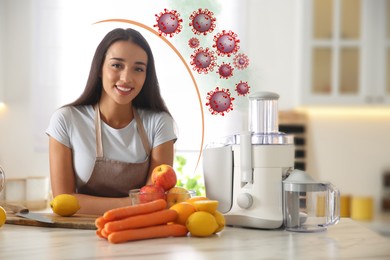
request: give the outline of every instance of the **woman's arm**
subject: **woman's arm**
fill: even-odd
[[[49,152],[50,170],[51,184],[53,195],[54,196],[61,194],[71,194],[77,197],[81,207],[78,213],[84,214],[101,215],[106,211],[110,209],[124,206],[131,205],[131,199],[127,197],[123,198],[111,198],[99,197],[76,193],[75,180],[75,175],[73,167],[72,154],[72,150],[51,137],[49,138]]]
[[[172,140],[164,143],[152,149],[152,151],[150,157],[149,174],[148,172],[147,184],[151,184],[152,183],[151,178],[151,174],[154,168],[162,164],[167,164],[173,166],[174,156],[174,141]]]

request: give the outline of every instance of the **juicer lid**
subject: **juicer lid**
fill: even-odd
[[[293,135],[283,133],[279,132],[274,134],[259,134],[251,133],[251,143],[254,145],[294,145],[294,139]],[[220,137],[215,140],[207,145],[208,148],[213,148],[226,146],[231,145],[241,145],[241,134],[232,134],[234,135]]]
[[[296,169],[294,169],[290,174],[283,182],[284,189],[285,191],[302,192],[310,192],[325,191],[326,189],[327,183],[322,183],[317,181],[304,171]]]
[[[251,100],[277,100],[279,99],[279,95],[277,94],[276,93],[263,91],[264,92],[256,92],[249,95],[248,98]]]
[[[294,169],[287,178],[283,181],[284,183],[303,184],[318,183],[318,182],[314,180],[311,176],[304,171],[296,169]]]

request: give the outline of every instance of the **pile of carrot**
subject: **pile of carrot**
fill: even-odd
[[[157,200],[142,204],[127,206],[109,210],[95,220],[95,224],[97,228],[96,233],[99,237],[107,239],[110,243],[119,243],[138,240],[157,238],[186,236],[188,232],[187,228],[183,225],[173,223],[178,216],[176,210],[166,209],[168,203],[162,199]]]

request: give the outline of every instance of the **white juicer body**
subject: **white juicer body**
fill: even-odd
[[[273,229],[281,227],[283,223],[282,194],[282,181],[288,170],[292,169],[294,164],[294,145],[290,144],[286,145],[251,145],[252,163],[252,180],[242,182],[244,174],[241,167],[241,145],[235,145],[205,149],[203,162],[205,175],[206,195],[208,198],[218,200],[219,204],[218,210],[222,212],[225,216],[227,225],[248,227],[264,229]]]
[[[282,192],[282,178],[286,175],[287,171],[293,167],[294,159],[291,155],[295,154],[293,145],[252,145],[253,169],[253,181],[245,183],[241,181],[242,173],[240,166],[240,145],[233,146],[234,156],[234,173],[232,207],[230,211],[226,213],[225,217],[228,224],[231,225],[243,226],[256,228],[273,229],[281,227],[283,223]]]

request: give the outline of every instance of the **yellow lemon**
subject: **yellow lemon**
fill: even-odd
[[[6,212],[4,208],[0,206],[0,227],[3,226],[6,221]]]
[[[217,200],[200,200],[193,202],[193,203],[197,211],[205,211],[210,213],[213,214],[215,213],[218,207],[218,203],[219,204]]]
[[[217,223],[216,219],[211,213],[203,211],[197,211],[189,216],[186,223],[186,226],[191,235],[200,237],[204,237],[212,235],[219,227]]]
[[[79,202],[75,196],[68,194],[60,194],[55,197],[50,203],[50,207],[52,208],[53,212],[61,216],[67,217],[70,216],[74,215],[80,208]]]
[[[173,205],[170,209],[175,210],[178,214],[178,216],[176,220],[175,219],[175,223],[185,225],[186,221],[187,221],[188,217],[196,211],[195,207],[191,204],[186,202],[180,202],[178,203]]]
[[[208,200],[208,198],[203,196],[195,196],[193,197],[192,197],[186,200],[185,202],[186,202],[190,203],[194,205],[195,200],[196,201],[203,200]]]
[[[216,233],[222,231],[224,228],[226,223],[225,218],[223,214],[217,210],[214,214],[214,216],[217,222],[218,226],[219,226],[215,232]]]

